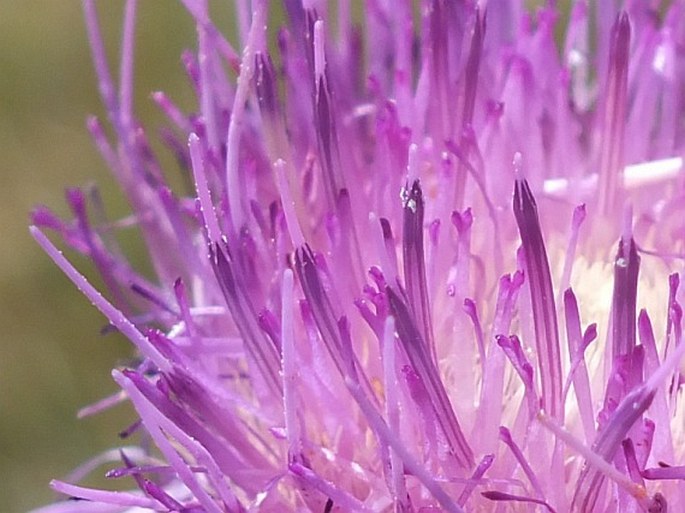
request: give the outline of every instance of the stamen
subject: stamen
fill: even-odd
[[[389,428],[398,434],[400,431],[399,387],[396,372],[395,333],[395,324],[393,316],[387,316],[383,331],[383,346],[382,350],[385,399],[385,410]],[[404,474],[404,467],[401,459],[395,450],[390,450],[390,466],[392,490],[398,508],[408,508],[407,499],[407,493]]]
[[[569,288],[573,264],[575,260],[577,245],[581,227],[586,216],[586,211],[585,204],[581,204],[574,208],[568,245],[565,257],[563,270],[560,282],[559,290],[563,291]]]
[[[448,294],[450,285],[454,288],[454,294],[459,293],[459,297],[463,297],[469,289],[470,271],[472,257],[471,248],[473,217],[472,209],[468,208],[461,213],[454,211],[451,216],[452,223],[456,227],[458,235],[457,244],[457,255],[455,264],[456,270],[454,278],[448,286]]]
[[[355,359],[352,348],[346,344],[340,332],[340,327],[329,297],[322,284],[313,253],[307,244],[296,249],[295,260],[295,266],[301,287],[309,304],[318,329],[324,342],[342,377],[348,377],[355,381],[359,379]]]
[[[278,100],[278,93],[275,72],[271,56],[267,53],[257,52],[255,58],[255,66],[256,70],[255,77],[255,86],[257,94],[257,98],[260,110],[264,115],[272,116],[280,114],[280,106]]]
[[[581,332],[580,316],[577,301],[573,292],[569,287],[564,294],[564,305],[567,340],[572,368],[569,372],[569,377],[572,381],[583,426],[586,443],[590,444],[594,441],[596,432],[590,381],[584,356],[585,346]]]
[[[487,453],[496,451],[497,439],[497,428],[501,423],[504,380],[506,356],[496,343],[492,343],[498,335],[509,332],[517,301],[519,291],[523,283],[524,278],[522,273],[518,272],[512,277],[506,274],[500,278],[494,316],[489,337],[490,341],[484,365],[480,397],[475,428],[482,445],[479,449]]]
[[[210,481],[228,505],[237,506],[237,501],[223,480],[223,470],[234,479],[238,479],[254,491],[255,483],[249,484],[246,477],[238,477],[240,471],[236,469],[229,470],[226,464],[220,470],[211,454],[227,457],[227,450],[216,452],[216,447],[212,446],[212,454],[205,446],[209,438],[202,443],[182,429],[171,419],[162,413],[159,405],[154,403],[146,394],[153,394],[160,401],[164,394],[135,373],[130,371],[120,372],[115,370],[112,374],[115,380],[128,394],[145,423],[147,429],[157,446],[185,484],[208,512],[222,513],[216,502],[204,489],[178,450],[184,448],[199,464],[207,466]],[[179,445],[172,444],[174,438]],[[232,464],[239,464],[235,460]]]
[[[551,513],[556,513],[556,510],[552,508],[549,504],[542,500],[534,498],[516,495],[498,491],[487,491],[485,492],[481,492],[481,495],[490,500],[497,501],[506,501],[530,503],[542,505]]]
[[[479,482],[494,462],[495,458],[494,454],[486,454],[481,460],[472,474],[469,482],[465,485],[464,489],[457,502],[460,506],[464,506]]]
[[[317,83],[324,77],[326,70],[326,62],[324,44],[325,44],[324,21],[321,19],[317,19],[314,24],[314,36],[313,40],[314,60],[314,70],[315,78]]]
[[[476,306],[473,300],[469,298],[465,298],[464,301],[463,308],[465,312],[471,320],[474,328],[480,360],[480,364],[483,369],[485,365],[486,356],[485,351],[485,345],[483,329],[478,317]]]
[[[101,124],[97,117],[91,115],[86,121],[87,128],[101,156],[110,169],[118,176],[121,174],[120,165],[119,160],[114,150],[109,142]]]
[[[226,162],[225,177],[226,189],[229,200],[229,206],[233,227],[238,231],[242,229],[246,221],[245,208],[242,202],[244,197],[244,180],[239,163],[239,148],[245,115],[246,105],[254,72],[255,54],[260,48],[256,47],[266,29],[266,14],[267,8],[264,2],[261,0],[256,2],[250,29],[244,50],[229,125],[226,143]]]
[[[278,190],[281,198],[281,203],[291,241],[294,247],[302,247],[305,243],[305,239],[300,226],[295,208],[295,203],[292,197],[285,170],[286,164],[282,159],[278,159],[273,165],[273,169],[276,174]]]
[[[281,327],[282,353],[282,358],[281,362],[282,372],[284,415],[286,434],[288,442],[288,460],[292,462],[291,458],[302,453],[302,441],[300,437],[297,396],[295,387],[297,383],[297,355],[295,347],[293,318],[294,310],[293,305],[294,279],[292,270],[286,269],[283,274]]]
[[[276,396],[281,396],[281,381],[278,375],[280,367],[279,357],[273,345],[266,339],[264,334],[259,328],[256,314],[247,294],[235,271],[235,263],[227,252],[227,248],[222,248],[222,243],[215,243],[209,246],[210,260],[211,264],[229,310],[241,336],[244,341],[247,352],[250,357],[250,364],[256,366],[267,385]]]
[[[621,238],[614,264],[614,286],[611,315],[612,323],[612,355],[614,360],[620,356],[631,354],[636,344],[636,310],[637,284],[640,261],[633,238],[628,239]]]
[[[389,286],[386,290],[389,299],[390,310],[396,321],[397,332],[411,365],[422,379],[431,399],[432,405],[443,432],[448,441],[450,451],[460,466],[467,469],[472,468],[475,464],[472,451],[462,431],[437,369],[414,322],[407,305]]]
[[[119,107],[113,80],[108,66],[107,59],[94,0],[84,0],[83,5],[86,23],[93,61],[98,79],[99,90],[110,122],[120,131],[120,119],[118,113]]]
[[[622,444],[628,473],[631,479],[639,485],[644,487],[644,481],[640,472],[640,467],[636,457],[634,445],[632,440],[630,438],[623,440]]]
[[[643,497],[646,493],[644,489],[629,480],[627,476],[619,471],[610,463],[606,461],[590,448],[584,444],[563,427],[558,425],[554,420],[543,411],[538,411],[537,420],[544,426],[552,432],[569,447],[573,449],[585,458],[586,462],[599,472],[608,477],[628,491],[633,495],[637,497]],[[582,509],[581,507],[580,512],[591,511],[593,509]]]
[[[404,274],[408,299],[417,326],[422,331],[422,339],[430,352],[434,362],[438,361],[433,336],[427,287],[423,240],[424,202],[421,187],[417,179],[413,183],[404,200],[403,242]]]
[[[313,61],[314,86],[314,118],[319,154],[319,159],[324,175],[324,182],[330,210],[334,211],[336,208],[339,191],[345,187],[341,166],[336,123],[335,108],[326,67],[324,41],[324,25],[322,20],[310,18],[315,14],[309,12],[313,40],[311,49]]]
[[[602,504],[600,493],[605,476],[615,479],[615,474],[622,476],[617,482],[626,488],[629,493],[639,499],[644,498],[645,494],[644,488],[634,484],[623,474],[614,469],[609,462],[613,460],[619,448],[621,443],[635,423],[639,420],[650,405],[655,395],[655,390],[646,384],[632,390],[621,402],[604,427],[598,434],[591,451],[595,456],[591,459],[581,452],[592,467],[586,466],[579,477],[574,495],[572,506],[572,511],[590,511],[596,506],[598,500]],[[597,458],[602,459],[613,470],[610,474],[603,465],[597,465]]]
[[[135,25],[137,6],[137,0],[128,0],[126,3],[123,27],[123,32],[121,50],[119,95],[119,113],[121,125],[124,130],[130,132],[134,130],[133,123],[133,79],[135,47]]]
[[[651,480],[685,480],[685,466],[664,466],[666,467],[649,468],[642,471],[641,474],[644,479]]]
[[[209,18],[208,11],[204,6],[207,4],[206,0],[200,2],[193,0],[181,0],[184,6],[189,12],[211,37],[218,49],[235,72],[239,72],[240,62],[240,57],[238,53],[218,30]]]
[[[534,384],[534,374],[532,366],[525,356],[518,337],[514,335],[508,337],[500,335],[496,337],[497,344],[503,351],[509,359],[517,373],[523,382],[525,387],[525,396],[528,402],[528,407],[530,418],[539,410],[539,402]]]
[[[82,419],[111,408],[123,402],[127,399],[126,395],[121,390],[96,402],[80,409],[77,413],[77,418]]]
[[[463,98],[461,117],[461,126],[457,125],[457,129],[463,133],[458,134],[459,145],[463,150],[465,159],[469,159],[470,146],[464,133],[466,128],[472,126],[477,91],[480,66],[482,58],[484,40],[486,28],[486,15],[481,15],[480,8],[476,5],[476,14],[469,52],[464,75]],[[466,185],[467,170],[461,159],[456,167],[455,189],[456,193],[455,202],[456,209],[463,207]]]
[[[193,131],[193,127],[190,121],[163,91],[154,91],[151,96],[153,100],[167,117],[171,121],[182,131],[186,133],[189,133]]]
[[[537,477],[519,446],[514,440],[509,430],[505,426],[500,426],[499,430],[500,440],[510,449],[530,483],[539,499],[544,499],[544,493]]]
[[[177,501],[162,489],[159,485],[147,479],[142,479],[143,486],[141,487],[144,492],[151,497],[157,500],[170,511],[181,511],[186,509],[184,505]]]
[[[350,511],[357,511],[365,513],[373,513],[366,505],[334,483],[326,480],[311,469],[299,463],[294,462],[289,465],[289,471],[304,483],[328,497],[328,501],[332,500],[336,504],[345,510]]]
[[[655,421],[655,430],[653,454],[654,458],[672,461],[674,457],[673,444],[673,439],[670,427],[671,414],[670,413],[666,393],[662,392],[656,394],[654,402],[649,414]],[[646,311],[647,310],[641,309],[638,319],[638,332],[640,337],[640,341],[645,350],[645,376],[651,376],[656,373],[660,366],[660,361],[650,318]]]
[[[563,421],[564,412],[561,397],[562,386],[561,379],[561,361],[556,311],[548,260],[539,221],[536,203],[526,180],[517,179],[514,196],[514,212],[522,241],[532,304],[539,372],[541,379],[543,409],[555,417]]]
[[[71,497],[75,497],[80,499],[131,508],[137,507],[154,510],[165,507],[156,500],[128,492],[114,492],[98,490],[70,484],[57,480],[53,480],[50,484],[51,488],[57,492]]]
[[[623,168],[627,99],[628,66],[631,32],[628,14],[622,10],[618,15],[611,30],[611,41],[609,61],[609,70],[605,95],[606,99],[603,123],[599,170],[599,186],[598,193],[599,211],[604,215],[608,215],[613,211],[618,199],[618,195],[623,186],[620,173]]]
[[[423,464],[416,461],[408,451],[404,442],[399,438],[397,433],[391,430],[363,393],[359,384],[354,382],[347,378],[344,383],[364,414],[371,427],[382,441],[398,453],[406,468],[406,473],[415,476],[425,487],[445,510],[451,513],[465,513],[463,509],[453,501],[451,497],[433,477],[428,471]]]
[[[87,296],[95,307],[125,336],[135,344],[142,353],[156,364],[161,371],[168,371],[171,367],[170,362],[160,354],[145,336],[117,309],[100,294],[88,281],[83,275],[79,273],[55,246],[49,240],[40,229],[30,226],[30,232],[33,237],[48,255],[62,270],[78,288],[82,292]]]

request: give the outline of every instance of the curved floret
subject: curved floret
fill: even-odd
[[[519,0],[483,7],[472,0],[369,1],[360,13],[349,0],[285,0],[280,25],[274,21],[272,2],[236,0],[237,35],[229,39],[211,19],[208,0],[181,0],[197,27],[198,44],[181,56],[197,105],[186,113],[163,91],[151,97],[170,122],[158,135],[183,172],[185,188],[170,186],[146,130],[135,117],[133,83],[136,0],[125,0],[119,83],[114,82],[99,27],[95,0],[83,0],[87,28],[109,129],[97,118],[88,119],[88,131],[131,205],[130,217],[108,221],[97,189],[67,190],[73,220],[61,220],[45,206],[34,210],[31,232],[36,241],[106,318],[109,326],[131,340],[139,357],[112,373],[118,392],[80,411],[85,416],[126,401],[138,415],[133,426],[114,426],[127,445],[95,457],[66,480],[51,483],[61,499],[40,513],[174,511],[199,513],[288,512],[664,512],[685,503],[685,419],[680,361],[683,353],[680,276],[685,258],[683,172],[685,149],[685,8],[682,1],[654,2],[574,2],[569,13],[550,3],[533,11]],[[117,236],[123,228],[139,230],[149,258],[148,274],[131,266]],[[128,483],[128,491],[96,490],[79,483],[104,465],[107,478]],[[91,260],[105,288],[100,292],[79,272],[78,254]]]

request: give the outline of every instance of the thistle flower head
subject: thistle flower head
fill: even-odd
[[[87,125],[101,154],[120,183],[133,211],[130,219],[106,221],[94,191],[71,190],[66,196],[75,219],[62,221],[43,206],[34,212],[31,233],[54,261],[139,353],[139,361],[112,372],[121,392],[81,412],[90,415],[121,401],[130,402],[140,420],[121,431],[128,445],[94,458],[68,480],[51,483],[64,498],[41,513],[163,511],[206,512],[293,512],[664,511],[685,502],[685,437],[680,365],[683,352],[679,278],[683,260],[683,159],[685,148],[685,5],[681,2],[628,2],[620,12],[607,2],[574,2],[569,14],[550,5],[530,12],[521,1],[487,3],[438,0],[367,1],[360,24],[353,20],[351,1],[284,1],[284,25],[271,27],[267,0],[235,1],[239,46],[235,48],[210,19],[207,0],[181,0],[197,26],[198,44],[182,58],[198,103],[194,112],[183,112],[164,92],[151,95],[170,123],[160,137],[179,162],[191,187],[171,189],[134,111],[132,101],[136,0],[126,2],[119,85],[112,78],[99,30],[95,1],[83,0],[86,23],[111,137],[94,117]],[[154,274],[146,276],[131,266],[118,246],[117,231],[133,226],[142,234]],[[44,234],[54,231],[68,248],[93,260],[106,289],[100,294]],[[130,491],[93,490],[77,484],[86,473],[106,463],[108,478],[130,480]]]

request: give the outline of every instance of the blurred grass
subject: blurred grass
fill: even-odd
[[[111,216],[124,215],[128,210],[84,129],[86,115],[92,113],[103,118],[79,1],[0,0],[0,121],[0,167],[3,179],[0,189],[0,326],[0,512],[22,512],[54,499],[48,485],[50,478],[63,477],[89,456],[119,444],[116,434],[134,418],[126,405],[89,419],[76,420],[76,410],[116,390],[109,371],[117,362],[132,355],[128,343],[115,335],[99,335],[104,320],[31,240],[27,230],[29,209],[39,203],[48,205],[62,215],[68,214],[63,201],[63,187],[97,182]],[[194,45],[194,27],[178,2],[169,0],[145,0],[139,6],[136,64],[136,111],[146,127],[154,130],[163,122],[148,96],[151,91],[163,89],[187,108],[193,104],[179,57],[184,45]],[[97,3],[115,74],[123,1],[108,0]],[[75,257],[74,261],[81,270],[91,271],[86,262]]]

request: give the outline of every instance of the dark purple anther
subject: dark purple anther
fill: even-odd
[[[433,359],[437,362],[431,326],[430,307],[427,288],[423,241],[424,225],[424,202],[420,183],[416,179],[404,197],[403,237],[403,252],[405,285],[410,307],[416,324],[421,331],[422,339],[427,346]]]
[[[561,373],[561,361],[555,304],[549,265],[538,216],[536,202],[525,179],[516,179],[513,207],[521,238],[525,257],[526,268],[530,289],[539,372],[541,379],[543,409],[557,419],[563,420],[563,405],[561,401],[562,384]]]
[[[636,308],[637,284],[640,262],[633,239],[627,241],[622,238],[619,243],[618,251],[614,263],[614,284],[612,304],[612,349],[614,359],[620,356],[629,355],[636,346]]]
[[[313,316],[319,332],[330,354],[343,377],[356,377],[355,361],[350,347],[345,346],[350,340],[341,336],[339,321],[320,278],[315,257],[309,246],[307,245],[297,249],[295,256],[295,267],[297,275]]]
[[[259,52],[255,56],[255,83],[258,103],[262,114],[272,115],[277,114],[280,110],[275,72],[273,64],[270,55]]]

